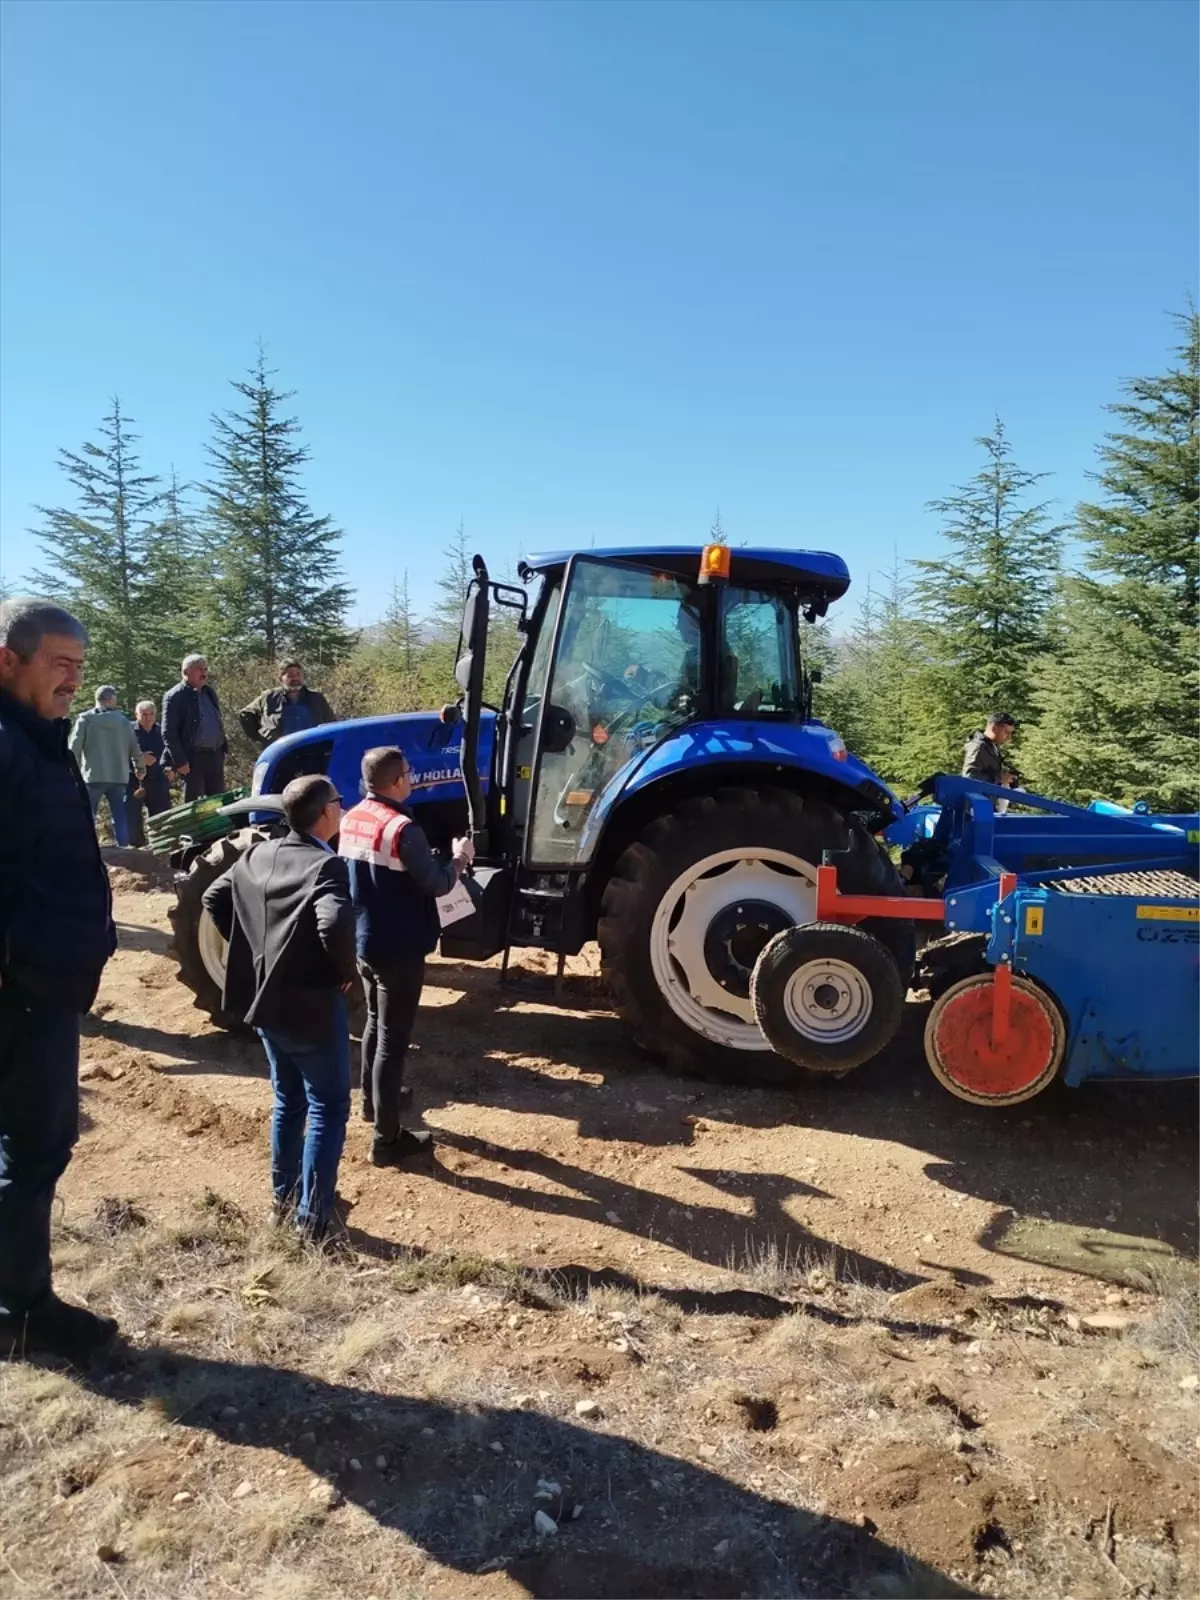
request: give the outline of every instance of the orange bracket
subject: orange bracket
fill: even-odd
[[[824,865],[817,868],[816,920],[854,925],[870,918],[885,918],[940,922],[944,920],[944,901],[938,898],[841,894],[837,886],[837,867]]]
[[[1012,969],[1008,962],[1002,961],[995,967],[993,987],[992,1044],[997,1050],[1008,1038],[1010,1022],[1012,986]],[[1001,872],[997,908],[1016,889],[1018,880],[1015,873]]]

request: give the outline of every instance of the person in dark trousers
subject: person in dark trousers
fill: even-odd
[[[145,818],[159,814],[171,807],[170,782],[173,773],[163,760],[165,740],[157,718],[153,700],[138,701],[133,731],[145,764],[145,775],[141,782],[131,779],[126,802],[130,842],[138,848],[146,845]]]
[[[56,1184],[66,1168],[79,1132],[79,1019],[95,1000],[102,972],[116,945],[108,877],[100,855],[89,798],[68,743],[68,713],[82,676],[88,634],[74,617],[45,599],[15,598],[0,603],[0,1357],[46,1352],[81,1363],[113,1337],[116,1322],[60,1300],[52,1289],[50,1247],[51,1213]]]
[[[383,746],[366,752],[360,769],[367,797],[345,814],[339,838],[339,851],[348,863],[356,921],[357,954],[368,1010],[362,1045],[363,1114],[375,1123],[371,1159],[375,1166],[395,1166],[429,1148],[430,1134],[400,1127],[404,1064],[421,996],[426,958],[436,947],[441,933],[436,898],[449,892],[474,856],[469,839],[454,840],[452,861],[443,863],[434,856],[423,830],[403,809],[412,792],[412,773],[403,751]]]
[[[185,658],[181,667],[181,681],[168,690],[163,699],[164,754],[165,762],[185,780],[184,801],[188,802],[224,792],[224,761],[228,748],[219,700],[209,681],[208,663],[202,655],[192,654]]]
[[[965,746],[962,776],[972,778],[995,785],[1009,787],[1018,782],[1018,775],[1005,765],[1001,752],[1004,746],[1011,738],[1016,726],[1015,720],[1006,712],[994,712],[989,715],[985,728],[972,733]]]
[[[275,1217],[279,1221],[292,1211],[298,1234],[315,1242],[325,1237],[333,1214],[338,1169],[350,1107],[350,1047],[345,995],[356,977],[354,916],[346,866],[328,842],[337,834],[342,814],[340,797],[326,776],[310,775],[292,780],[283,790],[282,803],[290,831],[285,837],[257,845],[205,891],[202,902],[229,945],[223,999],[224,1009],[257,1029],[264,1045],[275,1095],[270,1144]]]
[[[286,735],[337,720],[324,695],[306,686],[302,666],[297,661],[289,661],[281,668],[279,686],[265,691],[239,713],[239,720],[248,738],[262,749]]]

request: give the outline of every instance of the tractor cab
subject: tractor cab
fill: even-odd
[[[493,954],[511,943],[535,943],[569,953],[591,935],[585,880],[635,779],[668,743],[683,740],[678,764],[695,769],[745,743],[770,745],[772,731],[810,726],[812,682],[801,653],[801,623],[814,621],[849,587],[849,573],[840,558],[826,553],[698,547],[549,553],[522,561],[518,574],[536,590],[528,616],[521,591],[492,581],[479,556],[465,606],[456,675],[461,694],[463,776],[481,865],[477,878],[489,914],[448,932],[443,946],[464,957],[477,939]],[[498,714],[490,781],[484,790],[475,756],[482,692],[489,620],[496,605],[519,608],[520,645]],[[826,738],[819,741],[826,756],[845,755]]]

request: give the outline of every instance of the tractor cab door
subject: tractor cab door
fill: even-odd
[[[695,584],[648,567],[578,556],[568,564],[556,617],[540,638],[533,663],[545,676],[532,669],[527,683],[527,709],[536,713],[536,733],[520,770],[528,774],[528,795],[524,803],[524,864],[537,870],[567,870],[587,863],[600,830],[590,824],[620,790],[624,775],[645,750],[698,713],[703,676],[701,601]]]

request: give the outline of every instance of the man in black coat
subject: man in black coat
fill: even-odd
[[[282,793],[283,808],[291,831],[285,837],[255,846],[207,889],[202,902],[229,945],[223,999],[224,1009],[257,1028],[267,1054],[275,1097],[271,1136],[272,1182],[276,1219],[293,1211],[297,1231],[310,1240],[322,1239],[332,1218],[338,1169],[350,1106],[349,1030],[344,995],[356,976],[355,929],[346,864],[330,848],[343,814],[339,795],[327,777],[312,775],[291,780]]]
[[[134,732],[146,766],[145,774],[141,781],[131,777],[127,795],[127,812],[130,842],[134,847],[144,847],[146,843],[145,819],[162,813],[171,807],[170,783],[172,774],[164,762],[165,739],[157,719],[154,701],[144,700],[137,703]]]
[[[303,668],[299,662],[289,661],[280,669],[280,686],[264,691],[239,713],[239,720],[248,738],[262,749],[284,736],[335,721],[334,714],[323,694],[308,687],[305,682]]]
[[[78,1072],[80,1016],[90,1008],[116,941],[108,878],[99,850],[88,796],[69,746],[67,714],[82,677],[87,636],[79,621],[47,600],[17,598],[0,603],[0,1357],[42,1351],[82,1362],[112,1337],[116,1322],[60,1300],[52,1290],[50,1252],[51,1212],[56,1184],[69,1162],[79,1132]]]
[[[184,779],[184,801],[188,802],[224,792],[224,761],[228,748],[219,698],[210,684],[207,661],[201,654],[191,654],[181,664],[181,680],[165,693],[163,703],[163,718],[165,742],[164,761]]]

